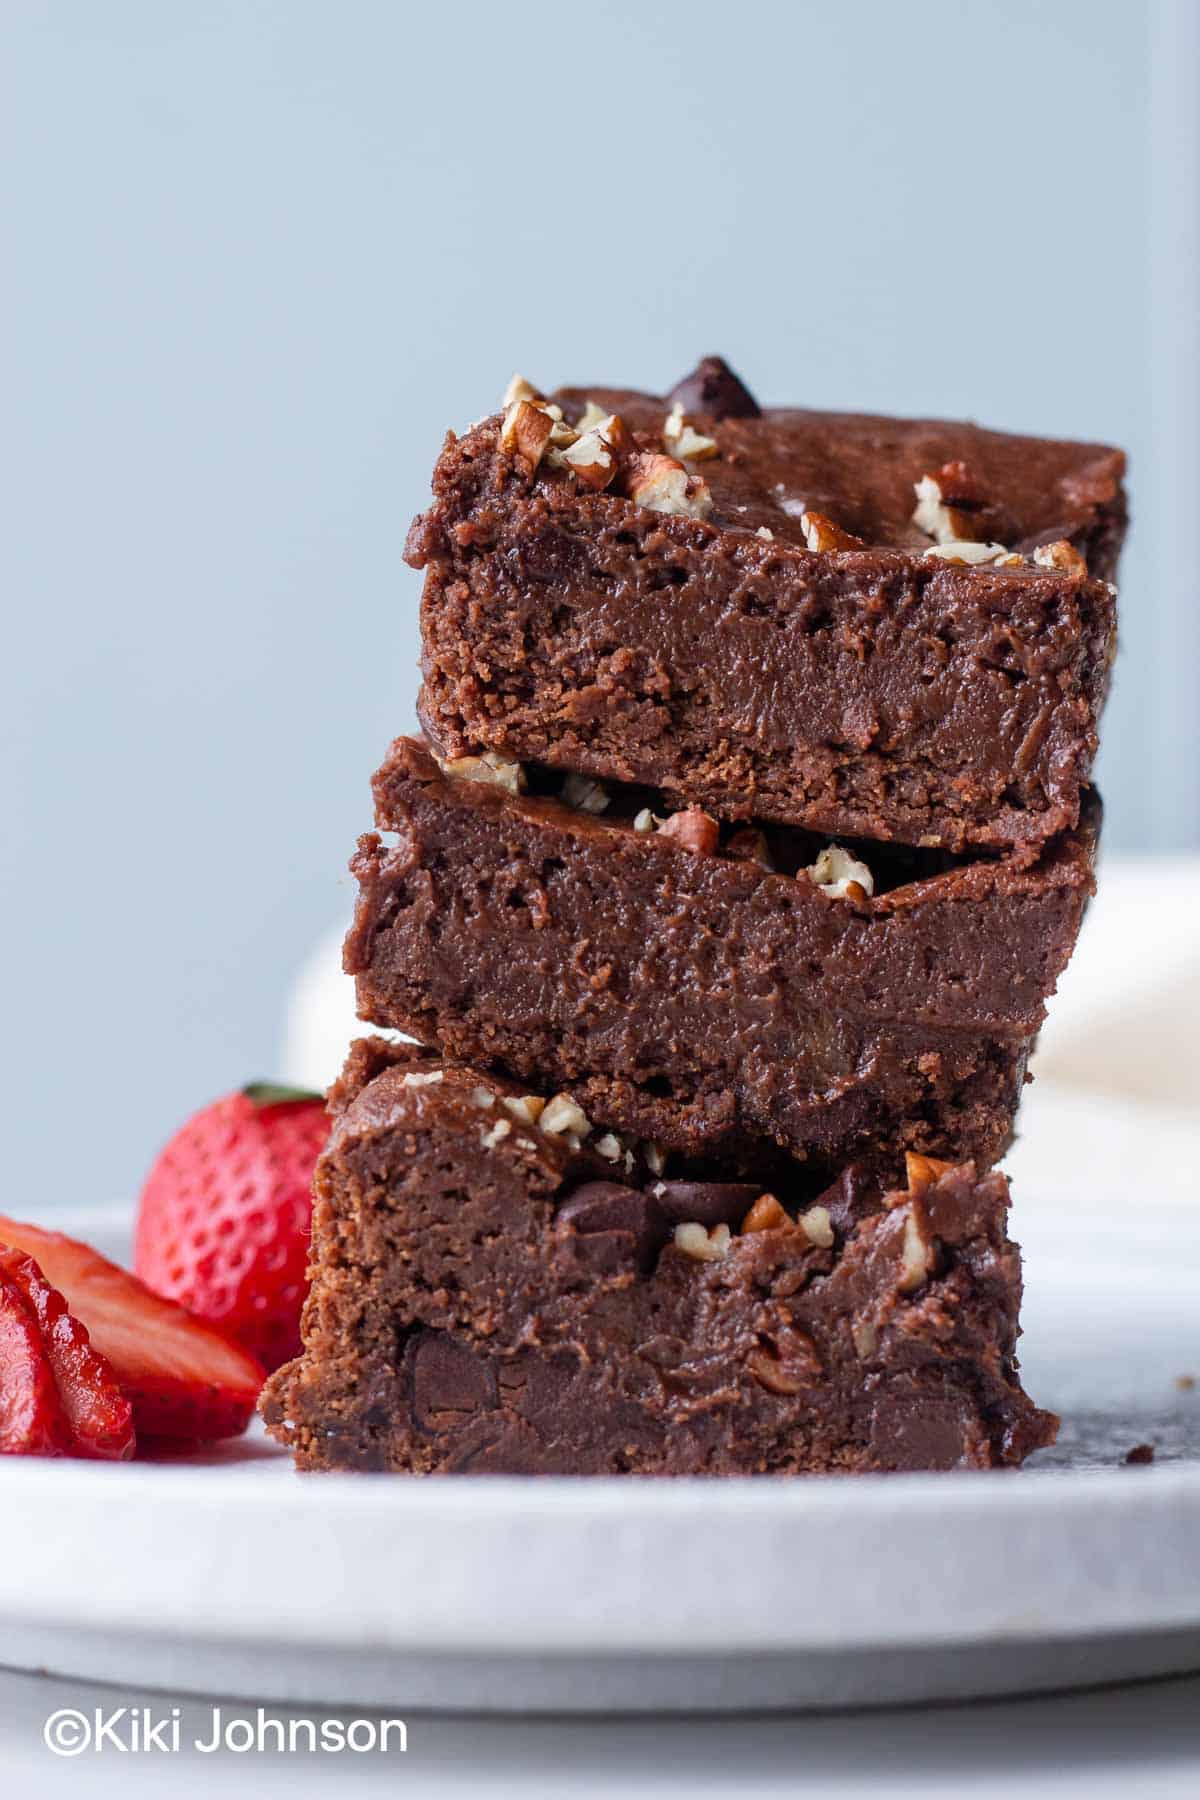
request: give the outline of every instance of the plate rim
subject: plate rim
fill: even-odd
[[[0,1616],[10,1620],[247,1643],[505,1654],[798,1651],[962,1644],[1200,1628],[1200,1468],[1065,1472],[1035,1479],[1008,1473],[629,1482],[620,1478],[428,1479],[401,1476],[297,1475],[282,1457],[240,1466],[12,1464],[0,1470],[0,1526],[11,1542],[54,1541],[52,1576],[30,1584],[20,1558],[0,1560]]]

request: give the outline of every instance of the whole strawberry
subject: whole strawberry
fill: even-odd
[[[135,1271],[149,1286],[236,1337],[271,1371],[297,1353],[311,1219],[311,1184],[314,1166],[327,1134],[327,1118],[319,1095],[263,1084],[253,1084],[201,1110],[176,1133],[154,1163],[141,1196],[135,1247]]]

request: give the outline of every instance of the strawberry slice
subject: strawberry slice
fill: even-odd
[[[92,1347],[110,1364],[124,1394],[132,1401],[134,1425],[139,1436],[192,1440],[237,1436],[248,1424],[265,1372],[257,1360],[223,1333],[192,1317],[182,1306],[156,1295],[141,1281],[88,1246],[59,1233],[0,1217],[0,1242],[33,1257],[50,1285],[61,1292],[72,1315],[86,1326]]]
[[[73,1453],[100,1459],[124,1459],[132,1455],[135,1443],[131,1402],[123,1395],[110,1363],[90,1344],[88,1331],[69,1311],[63,1295],[49,1285],[35,1260],[20,1250],[0,1248],[0,1275],[19,1291],[36,1323],[74,1441]]]
[[[61,1401],[51,1365],[42,1343],[40,1331],[19,1287],[0,1271],[0,1453],[58,1457],[70,1454],[73,1447],[71,1429]]]

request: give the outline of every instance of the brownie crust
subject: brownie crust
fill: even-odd
[[[770,872],[722,850],[703,856],[664,834],[642,835],[628,821],[446,775],[422,743],[401,737],[375,780],[377,822],[399,842],[364,837],[352,866],[361,888],[344,964],[356,978],[360,1016],[410,1033],[456,1057],[571,1090],[591,1117],[690,1155],[746,1159],[764,1141],[834,1168],[882,1144],[990,1167],[1007,1142],[1028,1055],[1049,995],[1072,947],[1091,884],[1097,822],[1092,813],[1027,869],[1011,859],[961,863],[859,900],[830,898],[804,876]]]
[[[615,491],[587,493],[564,470],[530,466],[501,447],[498,417],[448,440],[435,469],[433,503],[409,533],[408,561],[424,571],[422,724],[447,758],[485,749],[599,777],[660,786],[728,820],[755,816],[840,834],[965,849],[973,845],[1011,849],[1032,861],[1047,838],[1078,823],[1116,641],[1113,575],[1125,525],[1122,453],[1105,447],[992,433],[973,425],[775,409],[746,416],[695,415],[719,454],[694,466],[710,487],[713,511],[703,519],[654,512]],[[1024,557],[1052,541],[1074,545],[1087,561],[1073,568],[968,566],[927,554],[933,541],[913,524],[914,482],[946,465],[967,467],[979,501],[970,529]],[[580,387],[555,396],[571,420],[589,399],[626,420],[639,450],[658,449],[670,397]],[[807,507],[827,515],[862,547],[810,551],[799,519]],[[696,397],[717,406],[734,400],[700,383]]]
[[[335,1127],[316,1174],[310,1299],[304,1312],[302,1356],[270,1379],[261,1402],[265,1420],[305,1469],[520,1473],[753,1474],[1007,1466],[1053,1438],[1056,1422],[1022,1393],[1014,1353],[1021,1285],[1018,1249],[1006,1237],[1007,1185],[1001,1176],[915,1163],[906,1190],[883,1196],[851,1171],[803,1212],[725,1182],[654,1181],[641,1167],[618,1178],[586,1142],[542,1130],[510,1081],[440,1061],[415,1047],[357,1045],[333,1099]]]

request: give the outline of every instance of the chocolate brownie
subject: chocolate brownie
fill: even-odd
[[[303,1315],[304,1353],[269,1381],[261,1405],[271,1433],[290,1445],[301,1468],[432,1472],[732,1474],[935,1469],[1013,1465],[1054,1438],[1057,1420],[1034,1407],[1020,1387],[1014,1353],[1021,1286],[1019,1251],[1007,1238],[1005,1178],[911,1158],[906,1189],[880,1196],[851,1169],[823,1195],[761,1194],[755,1185],[651,1176],[611,1139],[596,1139],[563,1102],[524,1097],[515,1085],[414,1049],[359,1044],[333,1097],[334,1131],[316,1172],[310,1297]]]
[[[377,823],[400,841],[364,837],[352,866],[361,888],[344,964],[356,976],[360,1016],[403,1030],[463,1061],[505,1067],[526,1079],[569,1089],[597,1120],[688,1154],[743,1161],[763,1139],[833,1168],[881,1144],[990,1165],[1007,1142],[1029,1049],[1073,944],[1091,883],[1098,808],[1047,848],[1035,866],[870,844],[856,854],[789,828],[730,831],[694,808],[663,817],[661,797],[566,778],[564,799],[509,790],[550,777],[493,759],[468,759],[448,775],[418,740],[399,738],[375,781]]]
[[[424,571],[422,723],[441,754],[455,758],[481,749],[595,776],[663,787],[727,820],[755,816],[837,833],[951,848],[1007,847],[1033,861],[1043,841],[1078,822],[1115,646],[1114,570],[1126,522],[1122,453],[1109,447],[1003,434],[973,425],[759,407],[718,359],[663,397],[601,387],[564,389],[549,403],[532,394],[446,443],[434,473],[432,504],[411,529],[406,557]]]

